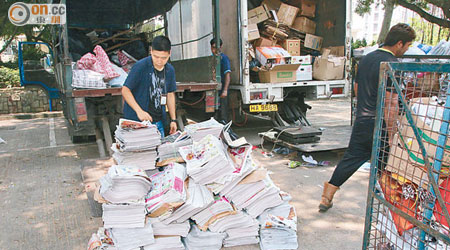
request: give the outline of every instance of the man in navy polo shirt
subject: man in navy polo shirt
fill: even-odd
[[[175,75],[175,71],[173,67],[168,61],[170,57],[171,45],[169,38],[162,36],[158,36],[153,39],[151,49],[151,56],[139,60],[132,68],[122,88],[122,95],[125,101],[123,110],[125,118],[138,121],[149,121],[157,125],[158,129],[164,138],[164,123],[166,116],[166,104],[168,109],[170,117],[170,134],[176,132],[177,128],[176,120],[175,97],[176,86]]]
[[[221,52],[220,52],[223,43],[220,38],[220,45],[218,48],[216,45],[216,40],[215,38],[210,41],[211,50],[214,55],[220,55],[221,61],[221,81],[222,85],[221,89],[219,93],[219,97],[220,105],[218,117],[219,122],[226,123],[228,122],[228,89],[230,82],[231,77],[231,73],[230,62],[228,56]]]

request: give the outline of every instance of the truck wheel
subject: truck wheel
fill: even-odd
[[[83,136],[71,136],[71,139],[72,143],[79,143],[83,142]]]
[[[234,102],[229,102],[229,110],[231,111],[229,115],[230,120],[232,120],[234,125],[239,126],[245,126],[248,118],[246,113],[243,108],[242,100],[238,91],[232,91],[230,96],[230,100],[237,100]]]
[[[96,139],[95,136],[91,135],[86,135],[84,136],[70,136],[72,143],[80,143],[91,142],[95,142]]]

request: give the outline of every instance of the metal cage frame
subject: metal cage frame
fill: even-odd
[[[404,248],[411,249],[435,249],[427,246],[427,239],[432,237],[446,245],[443,249],[450,249],[450,234],[446,234],[435,229],[430,225],[434,207],[439,204],[443,214],[444,219],[450,226],[450,216],[443,198],[439,190],[439,180],[443,157],[449,129],[450,113],[450,64],[438,63],[416,63],[382,62],[380,68],[380,76],[377,99],[377,112],[376,116],[371,161],[370,181],[368,191],[365,223],[363,243],[362,249],[404,249],[403,247],[387,241],[382,242],[383,235],[380,236],[377,227],[382,226],[374,223],[387,223],[384,221],[379,221],[381,209],[384,209],[385,213],[390,213],[386,210],[391,210],[390,216],[393,212],[413,225],[419,231],[416,238],[411,238],[410,246]],[[382,136],[382,130],[385,129],[384,124],[384,113],[387,85],[390,84],[391,92],[398,94],[398,102],[402,107],[403,113],[417,140],[424,163],[428,180],[427,190],[436,198],[430,202],[426,202],[425,208],[418,212],[422,214],[421,219],[413,216],[395,206],[385,198],[378,183],[380,176],[380,171],[384,171],[384,167],[380,162],[380,151]],[[423,135],[416,126],[404,90],[401,79],[397,72],[413,72],[416,74],[420,72],[426,72],[432,74],[446,75],[443,82],[447,82],[446,90],[444,95],[446,100],[440,127],[436,150],[433,165],[429,160],[430,155],[427,152],[423,142]],[[442,92],[442,85],[440,89]]]

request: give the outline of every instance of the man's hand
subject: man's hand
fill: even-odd
[[[220,94],[220,98],[223,98],[227,97],[227,90],[223,90],[221,96]]]
[[[138,112],[137,113],[138,118],[142,121],[148,121],[153,122],[153,120],[149,113],[146,112],[142,110]]]
[[[169,134],[172,134],[176,132],[177,130],[177,123],[175,121],[171,121],[170,124],[170,130]]]

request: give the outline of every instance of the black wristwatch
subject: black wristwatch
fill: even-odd
[[[178,121],[173,119],[172,118],[171,122],[175,122],[176,123]]]

